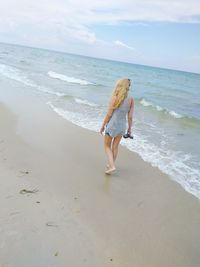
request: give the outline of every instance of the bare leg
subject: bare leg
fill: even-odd
[[[109,173],[109,170],[114,170],[115,168],[114,162],[112,149],[111,148],[112,140],[113,138],[107,135],[105,135],[104,140],[104,146],[105,150],[108,160],[109,167],[108,171]]]
[[[116,136],[113,140],[112,145],[113,161],[115,162],[115,161],[117,157],[118,151],[118,147],[122,137],[120,134],[120,136]]]

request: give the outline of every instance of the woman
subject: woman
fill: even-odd
[[[119,144],[123,135],[125,134],[126,130],[126,119],[128,116],[128,129],[127,133],[131,136],[132,118],[134,106],[134,101],[132,97],[128,97],[128,93],[131,83],[130,79],[122,79],[117,82],[113,92],[107,113],[105,117],[100,131],[102,135],[105,129],[104,144],[105,150],[108,160],[107,169],[104,173],[109,174],[116,170],[115,165],[115,161],[117,157],[118,149]]]

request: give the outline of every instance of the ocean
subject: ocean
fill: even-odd
[[[157,167],[181,185],[187,191],[200,199],[200,74],[191,73],[173,70],[152,67],[75,55],[47,50],[0,43],[0,85],[7,84],[13,88],[20,86],[25,90],[30,90],[34,91],[45,100],[44,104],[48,105],[60,116],[83,128],[98,132],[107,109],[108,103],[116,81],[120,78],[130,78],[132,83],[129,95],[135,98],[135,107],[132,132],[135,139],[122,140],[122,145],[137,153],[146,161]]]

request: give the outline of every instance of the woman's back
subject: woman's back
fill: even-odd
[[[110,136],[114,137],[118,135],[122,135],[125,134],[126,130],[126,116],[129,110],[129,99],[127,96],[123,101],[119,107],[114,110],[111,118],[106,127],[106,134],[107,132]]]

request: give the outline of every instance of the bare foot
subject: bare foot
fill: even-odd
[[[109,168],[104,172],[107,174],[111,174],[112,173],[117,169],[114,167],[110,168]]]

